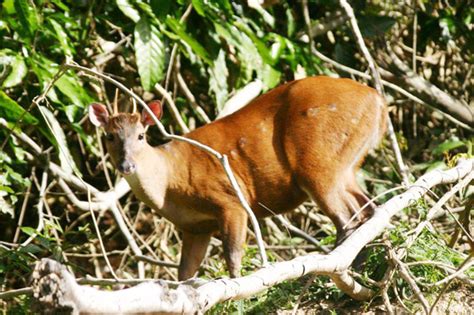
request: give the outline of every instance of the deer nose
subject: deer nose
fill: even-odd
[[[136,168],[136,167],[135,163],[128,161],[123,161],[119,166],[118,168],[121,173],[125,175],[129,175],[135,172]]]

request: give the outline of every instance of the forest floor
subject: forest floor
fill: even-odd
[[[378,298],[367,306],[351,299],[336,302],[327,300],[316,302],[313,301],[305,305],[301,305],[296,313],[297,315],[310,314],[362,314],[366,315],[377,314],[384,314],[388,313],[386,308],[381,298]],[[474,314],[474,288],[470,288],[463,286],[451,290],[445,293],[437,303],[434,310],[431,314]],[[422,309],[410,311],[404,308],[400,303],[392,304],[393,310],[395,314],[422,314]],[[278,311],[277,315],[287,315],[292,314],[292,310]],[[431,305],[437,297],[434,295],[429,301]]]

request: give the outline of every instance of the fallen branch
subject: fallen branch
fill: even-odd
[[[110,292],[79,285],[71,274],[60,264],[49,259],[43,259],[37,266],[33,275],[33,289],[34,295],[44,307],[49,309],[68,308],[75,312],[92,313],[102,312],[115,313],[139,312],[182,313],[200,313],[204,312],[219,302],[250,297],[286,280],[295,279],[310,273],[315,273],[330,276],[339,288],[355,299],[367,299],[374,293],[355,282],[346,270],[363,247],[381,233],[389,225],[391,216],[414,203],[436,185],[455,182],[474,172],[474,159],[461,161],[456,168],[445,171],[436,170],[426,174],[420,178],[403,193],[394,197],[376,209],[373,216],[353,233],[339,246],[327,255],[314,254],[298,257],[289,261],[276,263],[261,269],[250,275],[241,278],[204,281],[199,286],[185,282],[178,285],[176,287],[162,281],[147,282],[128,289]]]
[[[396,74],[393,74],[388,71],[383,71],[382,75],[387,78],[408,87],[412,92],[429,103],[458,120],[469,126],[474,126],[474,110],[470,107],[439,88],[411,70],[387,45],[387,47],[389,58],[387,58],[387,62],[396,69]]]

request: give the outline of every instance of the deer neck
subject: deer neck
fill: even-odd
[[[158,147],[152,147],[147,144],[138,158],[137,165],[137,170],[133,174],[124,176],[137,198],[153,209],[158,210],[162,209],[165,203],[167,188],[168,188],[170,169],[169,171],[170,164],[166,154]]]

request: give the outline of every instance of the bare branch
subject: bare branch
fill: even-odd
[[[474,110],[467,105],[460,101],[459,101],[449,94],[443,91],[436,86],[415,73],[401,60],[389,46],[387,46],[391,64],[395,66],[398,71],[397,76],[387,71],[381,72],[384,76],[404,85],[408,85],[411,89],[419,93],[421,98],[424,98],[426,102],[434,103],[436,107],[452,116],[458,120],[469,126],[474,126]]]
[[[345,0],[339,0],[340,4],[344,9],[349,18],[350,23],[360,49],[363,53],[371,71],[374,82],[375,87],[379,94],[383,96],[385,95],[380,75],[377,69],[374,61],[365,43],[361,33],[353,10],[349,3]],[[404,163],[398,143],[392,123],[390,117],[387,117],[388,132],[389,136],[398,166],[400,170],[403,182],[406,187],[409,183],[409,171],[408,167]]]
[[[196,99],[188,87],[184,79],[180,73],[178,71],[177,75],[177,79],[179,86],[183,92],[193,108],[196,112],[203,122],[208,123],[212,122],[211,121],[201,106],[197,103]]]
[[[26,246],[34,240],[38,234],[39,233],[43,230],[44,224],[44,217],[43,208],[45,200],[45,193],[48,181],[48,173],[45,171],[43,171],[40,189],[39,196],[39,201],[37,206],[38,218],[38,224],[34,234],[33,234],[26,240],[20,245],[22,246]]]

